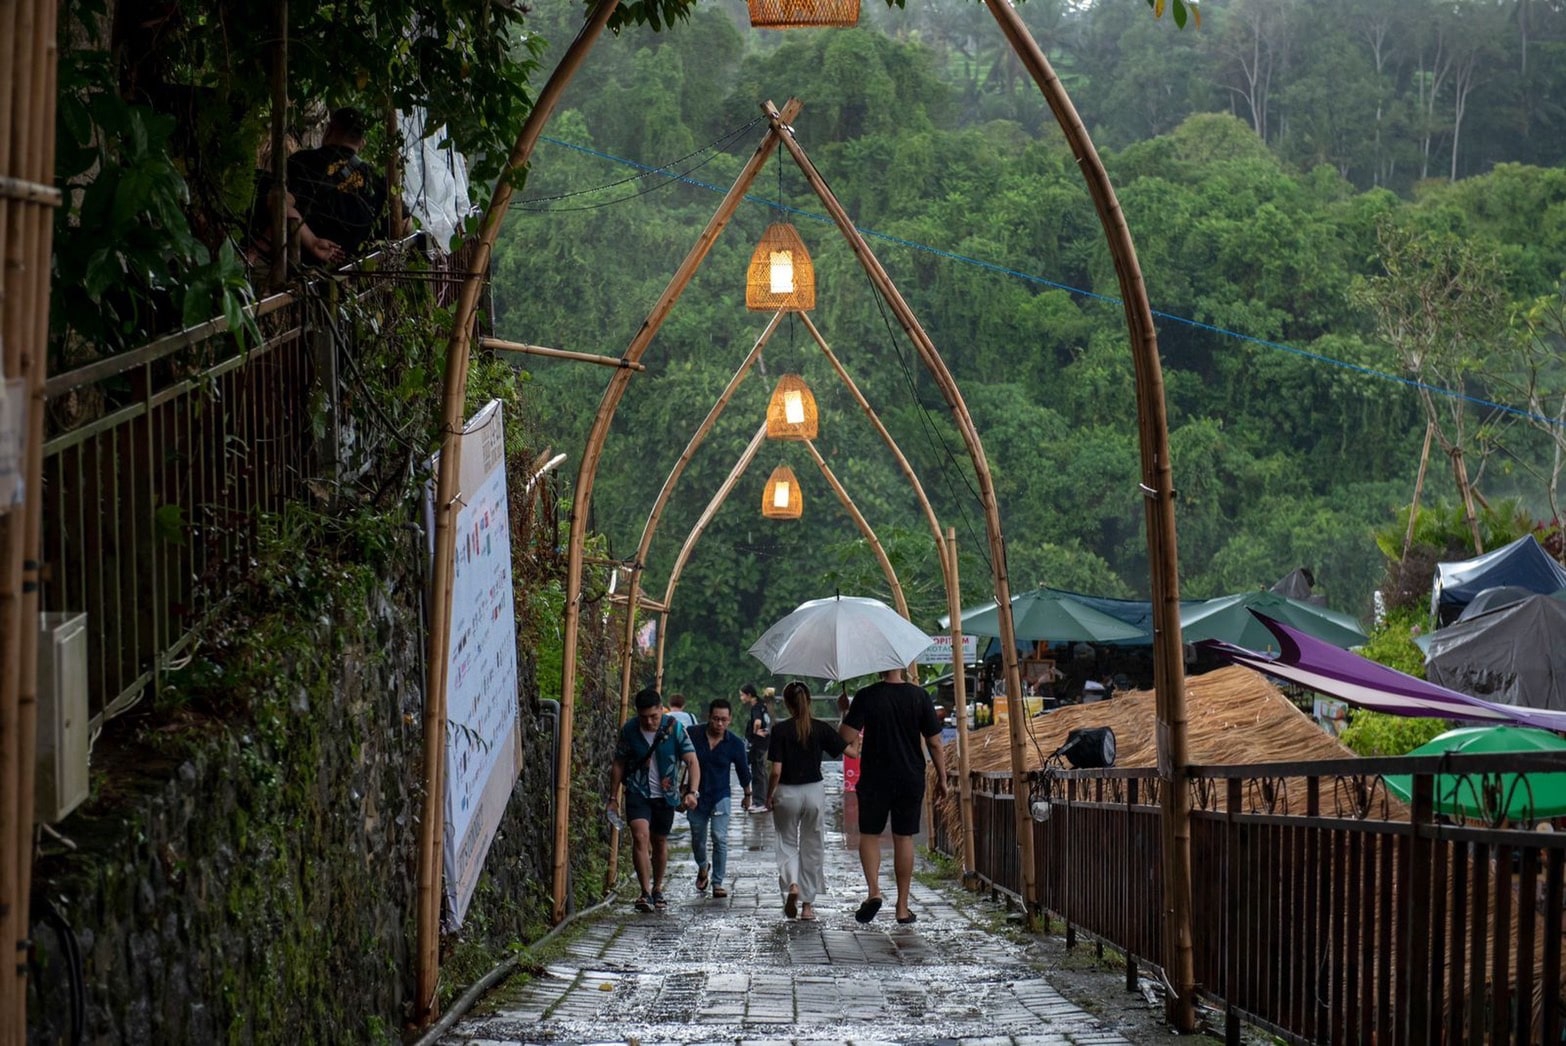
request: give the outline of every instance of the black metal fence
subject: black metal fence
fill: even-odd
[[[1225,1011],[1231,1042],[1243,1019],[1295,1043],[1561,1042],[1563,1021],[1562,945],[1566,834],[1506,821],[1507,797],[1543,792],[1566,773],[1566,753],[1196,767],[1190,773],[1195,970],[1201,995]],[[1150,769],[1035,773],[1025,782],[1033,818],[1040,909],[1124,951],[1128,962],[1162,965],[1164,941],[1161,784]],[[1009,774],[973,774],[977,875],[994,890],[1021,895]],[[961,853],[953,828],[942,825],[935,842],[949,854]],[[1389,775],[1406,776],[1413,802],[1402,801],[1386,784]],[[1454,791],[1471,799],[1467,813],[1434,797]]]

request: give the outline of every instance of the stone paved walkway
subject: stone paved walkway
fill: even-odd
[[[882,883],[888,901],[875,921],[862,927],[852,917],[862,895],[853,794],[842,793],[840,764],[828,764],[827,879],[830,893],[817,899],[818,922],[786,921],[776,883],[771,815],[734,815],[730,833],[729,897],[718,901],[696,892],[685,819],[678,816],[671,844],[669,910],[661,914],[640,914],[626,904],[586,926],[540,976],[502,986],[443,1037],[443,1044],[736,1044],[758,1046],[901,1043],[961,1046],[1032,1046],[1128,1042],[1062,996],[1029,963],[1021,948],[969,918],[949,893],[914,882],[912,907],[918,923],[902,927],[893,921],[890,836],[884,841]]]

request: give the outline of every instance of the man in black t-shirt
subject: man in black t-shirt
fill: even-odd
[[[860,838],[859,851],[869,894],[854,916],[861,924],[871,921],[884,903],[879,886],[880,836],[890,820],[893,837],[894,873],[897,887],[896,922],[910,924],[918,917],[908,909],[914,858],[914,836],[919,832],[925,785],[925,761],[920,740],[927,747],[936,772],[935,794],[943,799],[947,792],[944,752],[940,739],[941,728],[926,690],[906,681],[902,667],[882,672],[880,681],[857,691],[842,721],[841,734],[850,744],[863,739],[860,776],[856,789]]]

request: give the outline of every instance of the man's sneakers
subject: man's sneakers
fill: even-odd
[[[655,890],[651,896],[652,905],[655,910],[661,912],[666,911],[667,907],[667,902],[663,893],[660,891]]]
[[[655,910],[652,898],[647,894],[643,892],[634,903],[634,906],[638,912],[650,913]]]

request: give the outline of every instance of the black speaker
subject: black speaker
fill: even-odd
[[[1080,769],[1105,768],[1112,767],[1115,762],[1116,752],[1115,737],[1110,727],[1075,728],[1070,731],[1064,744],[1058,749],[1057,754],[1065,758],[1073,768]]]

